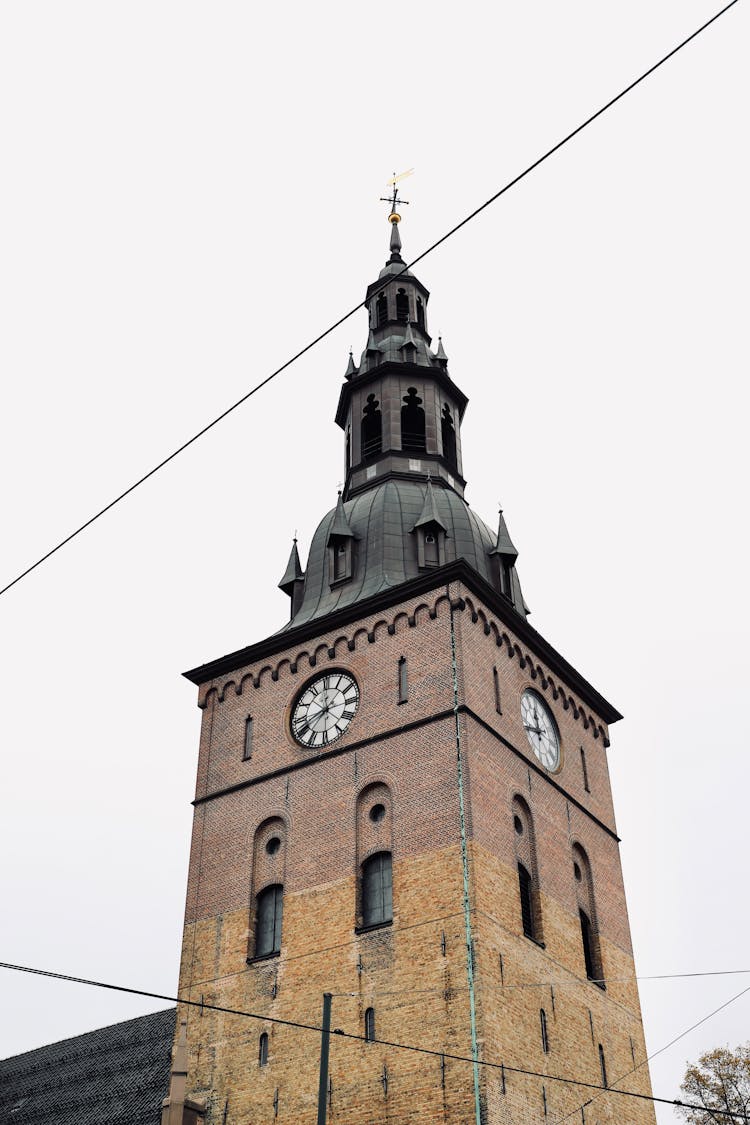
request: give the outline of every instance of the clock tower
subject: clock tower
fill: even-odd
[[[503,515],[492,529],[466,504],[461,425],[468,399],[452,378],[442,340],[434,348],[427,321],[428,291],[404,264],[394,209],[388,261],[367,291],[368,337],[358,363],[350,356],[335,415],[345,439],[345,486],[313,536],[304,570],[295,543],[279,586],[290,598],[290,620],[277,634],[186,673],[198,688],[202,722],[179,996],[205,1006],[180,1009],[178,1092],[165,1102],[164,1120],[246,1125],[316,1121],[322,996],[333,994],[331,1035],[325,1120],[353,1125],[437,1123],[627,1122],[654,1125],[651,1103],[607,1091],[613,1086],[649,1095],[650,1086],[607,765],[610,725],[622,716],[529,622],[513,545]]]

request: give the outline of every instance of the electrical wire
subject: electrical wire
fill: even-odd
[[[739,992],[655,1051],[646,1056],[642,1061],[613,1081],[618,1082],[623,1081],[649,1062],[665,1051],[720,1012],[749,992],[750,986]],[[578,1113],[583,1107],[579,1106],[576,1110],[557,1120],[553,1125],[560,1125]],[[702,1112],[706,1111],[706,1106],[694,1107],[676,1100],[673,1104],[689,1108],[699,1108]],[[715,1110],[711,1108],[711,1113],[722,1113],[725,1111]],[[588,1101],[585,1105],[592,1104]]]
[[[111,501],[0,589],[0,596],[4,594],[74,539],[232,413],[355,314],[366,302],[358,303],[227,408],[159,462]],[[641,83],[736,4],[738,0],[730,2],[579,125],[495,193],[456,224],[409,263],[397,274],[386,279],[370,291],[370,299],[380,290],[425,258],[490,206]]]
[[[599,1092],[600,1096],[606,1093],[657,1103],[705,1111],[703,1106],[592,1083],[582,1080],[515,1067],[485,1059],[475,1060],[468,1056],[382,1039],[369,1040],[363,1035],[347,1032],[337,1028],[331,1034],[354,1041],[366,1042],[428,1056],[479,1065],[509,1073],[577,1086]],[[241,1017],[292,1028],[313,1031],[320,1034],[324,1029],[319,1025],[284,1019],[208,1003],[203,1000],[191,1001],[168,995],[6,962],[0,962],[0,968],[58,980],[111,990],[219,1013]],[[721,1110],[711,1110],[718,1115],[740,1121],[750,1121],[750,1115]],[[723,1008],[750,990],[750,986],[720,1007]],[[699,1023],[703,1022],[717,1012],[712,1012]]]

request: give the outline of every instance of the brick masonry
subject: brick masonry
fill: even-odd
[[[323,992],[333,992],[333,1026],[362,1036],[365,1009],[374,1007],[377,1039],[427,1047],[433,1056],[332,1036],[329,1120],[354,1125],[475,1122],[472,1064],[438,1056],[471,1054],[450,620],[454,622],[459,713],[458,730],[464,773],[470,916],[476,972],[476,1013],[479,1057],[505,1066],[479,1068],[482,1122],[515,1124],[562,1121],[654,1123],[651,1104],[553,1081],[555,1075],[600,1084],[599,1044],[603,1048],[610,1083],[624,1075],[623,1088],[650,1093],[649,1078],[645,1050],[606,758],[607,726],[456,581],[450,587],[355,624],[348,629],[200,687],[203,716],[180,983],[182,997],[260,1014],[260,1021],[186,1007],[190,1056],[188,1095],[208,1100],[208,1121],[255,1125],[316,1120],[319,1034],[270,1022],[270,1017],[315,1025],[320,1023]],[[326,753],[302,750],[289,735],[288,716],[295,699],[308,680],[332,668],[346,669],[361,685],[360,709],[346,732]],[[522,936],[512,806],[515,797],[527,803],[533,823],[542,945]],[[394,924],[359,935],[358,873],[363,859],[377,850],[393,850]],[[559,726],[563,756],[560,770],[550,776],[533,756],[520,720],[520,695],[529,686],[545,697]],[[607,991],[586,979],[572,850],[582,847],[591,863],[596,930]],[[281,955],[252,962],[255,896],[272,882],[285,886]],[[408,665],[408,701],[398,702],[398,662],[403,655]],[[263,1030],[269,1034],[268,1064],[260,1067],[257,1046]],[[375,800],[386,805],[386,817],[376,825],[366,815]],[[243,760],[247,716],[253,719],[252,756]],[[274,834],[282,841],[276,856],[267,856],[264,844]],[[548,1054],[542,1049],[541,1009],[547,1021]],[[588,791],[581,766],[581,748],[587,757]],[[512,1067],[554,1077],[519,1076]],[[496,709],[495,668],[502,712]]]

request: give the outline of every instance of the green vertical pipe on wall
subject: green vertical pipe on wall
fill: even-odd
[[[454,612],[449,587],[447,587],[450,615],[451,656],[455,728],[460,830],[463,880],[463,906],[467,955],[467,974],[469,1001],[475,1113],[475,1125],[481,1125],[481,1110],[476,1012],[475,982],[474,977],[474,958],[469,887],[469,871],[465,819],[465,807],[459,705],[458,679],[456,653]]]

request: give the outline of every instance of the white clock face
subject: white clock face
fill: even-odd
[[[526,690],[523,694],[521,702],[521,717],[530,744],[537,759],[550,771],[557,769],[560,762],[560,742],[556,723],[546,703],[534,691]]]
[[[312,748],[323,748],[330,745],[344,733],[355,714],[359,703],[359,691],[356,681],[350,676],[341,672],[330,672],[316,679],[303,691],[294,706],[291,718],[291,730],[296,740],[304,746]]]

